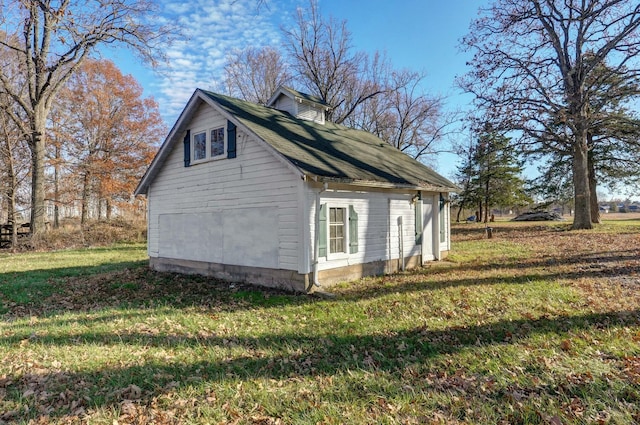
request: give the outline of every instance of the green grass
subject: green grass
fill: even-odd
[[[449,259],[417,271],[341,284],[334,289],[335,298],[325,299],[227,284],[202,277],[155,273],[143,266],[144,246],[133,246],[96,250],[22,254],[1,259],[0,298],[5,310],[0,327],[0,422],[123,424],[129,423],[354,424],[468,423],[489,424],[572,424],[595,423],[628,424],[640,421],[640,265],[637,226],[618,232],[606,225],[588,234],[545,225],[499,224],[491,241],[473,227],[461,226],[454,229],[455,242]]]
[[[51,295],[55,289],[52,282],[63,281],[67,278],[93,274],[121,269],[128,266],[139,265],[147,258],[143,244],[133,244],[131,245],[120,245],[108,248],[97,248],[48,252],[12,254],[0,253],[0,300],[4,300],[4,305],[0,305],[0,314],[6,313],[10,304],[38,304]]]

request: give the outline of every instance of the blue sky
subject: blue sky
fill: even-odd
[[[257,0],[197,0],[186,2],[179,0],[158,0],[161,10],[158,19],[177,21],[184,29],[185,36],[166,48],[165,53],[170,61],[169,66],[153,72],[128,52],[121,50],[105,52],[105,56],[112,59],[124,73],[133,75],[143,87],[145,96],[152,96],[158,101],[162,115],[170,128],[194,89],[199,88],[222,91],[221,82],[225,54],[235,48],[266,45],[279,46],[281,42],[281,27],[290,26],[297,7],[308,7],[308,0],[266,0],[266,5],[256,8]],[[460,93],[454,86],[455,77],[466,72],[465,62],[469,57],[458,50],[459,39],[466,34],[471,20],[477,15],[478,7],[485,1],[459,0],[403,0],[399,1],[379,0],[318,0],[321,12],[338,20],[346,20],[353,39],[353,49],[371,53],[377,50],[385,52],[395,68],[406,68],[427,73],[424,88],[430,93],[445,96],[447,109],[467,108],[471,98]],[[444,154],[435,162],[429,162],[439,171],[449,177],[453,174],[456,157]]]

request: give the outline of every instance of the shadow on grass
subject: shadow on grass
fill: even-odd
[[[50,315],[78,311],[97,311],[108,308],[142,308],[166,305],[176,308],[197,306],[217,311],[230,311],[255,308],[276,308],[287,305],[300,305],[320,301],[316,298],[245,284],[224,282],[208,277],[155,272],[148,268],[145,261],[111,263],[87,267],[77,267],[4,274],[0,274],[0,313],[15,317]],[[380,297],[390,294],[436,290],[449,287],[477,287],[485,285],[524,284],[537,281],[577,280],[584,278],[610,278],[640,275],[639,249],[624,250],[577,253],[531,259],[455,264],[424,268],[401,275],[389,276],[367,281],[355,281],[337,290],[336,300],[361,300]]]
[[[640,276],[640,249],[584,253],[522,261],[494,262],[483,262],[479,264],[453,264],[449,267],[427,267],[409,272],[402,276],[381,277],[375,282],[362,287],[356,282],[340,291],[341,296],[356,300],[379,297],[389,294],[435,290],[450,287],[477,287],[487,285],[522,284],[539,281],[554,282],[560,280],[576,281],[585,278],[601,278],[610,279],[629,276]],[[482,276],[486,272],[490,276]],[[410,278],[403,279],[404,275]]]
[[[223,282],[212,278],[150,271],[145,261],[106,262],[93,266],[66,267],[0,274],[0,313],[6,318],[32,316],[48,316],[61,313],[96,311],[113,308],[144,308],[165,305],[177,308],[197,306],[217,311],[230,311],[255,308],[272,308],[318,302],[317,298],[237,283]],[[526,284],[535,281],[577,280],[584,278],[607,278],[640,275],[640,248],[631,246],[626,249],[607,251],[603,249],[596,252],[578,252],[542,253],[530,258],[502,260],[498,258],[459,264],[442,264],[399,275],[364,281],[352,281],[349,286],[336,289],[336,300],[361,300],[385,296],[389,294],[436,290],[449,287],[477,287],[485,285]],[[506,230],[529,235],[541,227],[547,235],[559,233],[548,226],[533,225],[515,227],[505,226]],[[130,246],[91,249],[95,253],[126,251]],[[560,237],[571,233],[562,231]]]
[[[57,309],[64,310],[69,306],[57,306],[49,299],[64,291],[64,283],[70,279],[83,279],[95,276],[107,275],[112,272],[143,267],[148,261],[122,261],[120,262],[105,262],[101,264],[88,266],[64,267],[32,270],[21,272],[8,272],[0,274],[0,314],[17,313],[22,316],[27,312],[31,314],[41,314],[44,308],[51,312]]]
[[[6,321],[22,317],[34,317],[79,312],[98,312],[105,309],[136,308],[156,308],[168,305],[173,308],[200,307],[218,311],[229,311],[259,307],[278,307],[284,305],[308,303],[316,300],[307,296],[268,288],[261,288],[247,284],[227,282],[204,276],[157,272],[149,269],[146,261],[107,263],[103,265],[39,270],[25,272],[0,274],[0,312]]]
[[[239,380],[266,379],[277,380],[306,377],[330,376],[358,371],[387,374],[402,387],[405,379],[404,370],[412,364],[428,365],[431,359],[477,346],[514,344],[521,340],[540,334],[552,334],[560,336],[582,330],[635,326],[640,326],[640,310],[610,313],[581,315],[549,319],[502,321],[482,325],[435,330],[422,327],[389,333],[358,335],[329,334],[312,336],[302,334],[276,333],[260,337],[175,337],[131,332],[124,334],[76,334],[65,336],[34,338],[29,343],[47,346],[71,346],[83,344],[130,347],[132,351],[144,347],[194,347],[223,350],[216,360],[199,360],[189,363],[174,361],[152,362],[122,367],[109,367],[87,372],[68,372],[62,371],[8,376],[0,384],[6,391],[4,402],[29,404],[28,419],[38,419],[62,417],[71,413],[63,408],[47,413],[39,413],[39,404],[55,404],[57,395],[73,387],[92,402],[81,402],[93,408],[117,407],[128,395],[120,391],[132,383],[143,391],[135,397],[140,403],[146,404],[179,386],[190,386],[189,376],[199,383],[224,384]],[[19,336],[3,337],[3,345],[20,344]],[[498,391],[493,396],[497,404],[505,394]],[[424,377],[417,376],[414,383],[424,386]],[[637,399],[624,401],[634,403]]]

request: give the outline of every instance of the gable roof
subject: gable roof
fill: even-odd
[[[226,117],[255,135],[264,142],[282,158],[297,169],[302,175],[320,182],[337,182],[367,186],[407,188],[444,192],[453,192],[459,190],[454,183],[370,133],[329,122],[321,124],[296,118],[285,112],[211,92],[197,89],[135,191],[136,194],[146,193],[149,185],[161,167],[172,146],[179,141],[179,132],[184,131],[197,103],[194,99],[200,98],[219,109]]]

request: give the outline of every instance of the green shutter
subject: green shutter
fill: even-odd
[[[422,203],[421,194],[419,193],[415,202],[415,244],[422,244],[423,222]]]
[[[184,166],[189,168],[190,164],[190,158],[191,154],[190,143],[191,139],[190,138],[190,130],[187,130],[185,136],[183,140],[184,156]]]
[[[319,257],[327,257],[327,208],[326,204],[321,204],[319,214],[319,232],[318,239],[319,253]]]
[[[232,121],[227,121],[227,158],[236,158],[236,125],[231,122]]]
[[[358,216],[353,206],[351,204],[349,207],[349,253],[353,254],[358,252]]]

